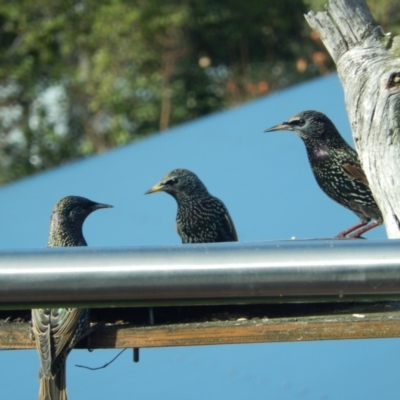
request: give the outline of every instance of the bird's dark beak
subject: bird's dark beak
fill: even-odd
[[[161,182],[159,182],[143,194],[145,194],[145,195],[161,191],[163,191],[164,186],[163,185]]]
[[[108,208],[113,208],[113,206],[111,205],[99,203],[95,203],[92,207],[93,212],[94,211],[99,209]]]
[[[276,125],[264,131],[265,132],[270,132],[284,130],[291,130],[289,125],[288,122],[283,122],[283,123]]]

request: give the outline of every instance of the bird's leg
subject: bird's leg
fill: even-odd
[[[382,222],[380,221],[376,221],[372,223],[368,225],[367,225],[353,233],[353,234],[346,237],[350,238],[358,238],[364,233],[382,224]]]
[[[335,238],[343,238],[347,236],[350,233],[366,225],[367,225],[368,222],[366,222],[360,221],[360,222],[352,226],[341,232],[337,235],[336,234]]]

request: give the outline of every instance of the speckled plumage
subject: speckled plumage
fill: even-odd
[[[362,169],[357,153],[343,139],[330,119],[322,113],[315,111],[304,111],[292,117],[287,121],[269,129],[265,132],[281,130],[293,131],[302,139],[305,144],[311,168],[319,186],[328,196],[343,206],[354,212],[361,219],[359,223],[339,233],[336,237],[343,237],[353,232],[349,237],[358,237],[363,233],[382,223],[383,221],[382,215],[374,199],[366,177]],[[367,225],[372,219],[376,220],[373,224]]]
[[[88,326],[89,309],[63,308],[56,309],[32,309],[32,329],[40,359],[40,368],[39,377],[40,381],[39,400],[67,400],[65,374],[65,365],[67,356],[75,345],[78,339]],[[87,245],[82,232],[82,226],[87,216],[92,212],[98,209],[112,207],[108,205],[93,202],[85,198],[76,196],[68,196],[59,201],[52,212],[48,247],[83,246]]]
[[[182,240],[182,243],[200,243],[223,242],[238,241],[237,236],[233,222],[223,202],[210,194],[205,186],[197,176],[192,172],[185,169],[175,169],[163,177],[160,182],[151,188],[146,194],[153,193],[159,191],[165,191],[176,199],[178,206],[176,221],[176,229]]]

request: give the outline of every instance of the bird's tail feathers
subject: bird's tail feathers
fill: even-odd
[[[44,376],[40,378],[39,400],[67,400],[66,385],[65,361],[62,366],[58,370],[55,376],[47,377]]]

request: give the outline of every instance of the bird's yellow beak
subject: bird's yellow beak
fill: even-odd
[[[143,194],[149,194],[161,191],[163,190],[163,185],[160,183],[158,183],[155,185]]]
[[[289,125],[285,122],[281,123],[283,124],[279,124],[272,127],[264,131],[265,132],[270,132],[282,130],[290,130],[289,127]]]

